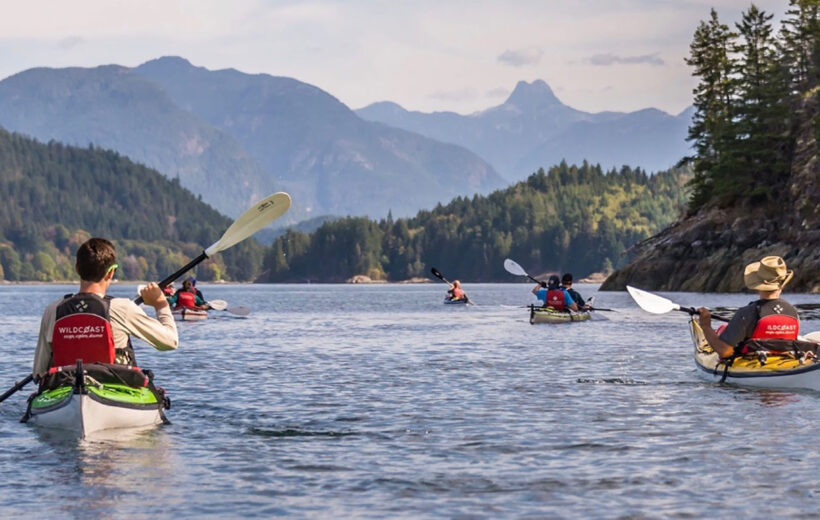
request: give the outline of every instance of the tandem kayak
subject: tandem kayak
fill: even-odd
[[[200,310],[188,308],[184,308],[180,309],[175,309],[171,311],[176,321],[200,321],[204,320],[208,318],[208,310]]]
[[[694,358],[699,376],[709,381],[729,383],[744,386],[764,388],[799,389],[820,390],[820,362],[816,356],[820,344],[813,341],[796,341],[794,350],[774,353],[742,355],[729,360],[722,360],[708,343],[698,322],[693,319],[690,323],[691,338],[694,346]]]
[[[79,360],[77,366],[61,367],[51,372],[41,381],[39,390],[30,397],[26,413],[21,422],[26,422],[42,427],[70,431],[85,436],[98,431],[119,428],[137,428],[153,426],[169,422],[163,412],[171,406],[162,389],[154,386],[151,372],[128,366],[99,363],[82,364]],[[84,377],[75,377],[80,372]]]
[[[573,322],[586,321],[590,319],[590,311],[575,312],[569,311],[559,311],[551,307],[541,307],[530,305],[530,324],[539,324],[543,323],[552,324],[556,324]]]

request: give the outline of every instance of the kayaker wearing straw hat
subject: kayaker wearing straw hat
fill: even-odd
[[[758,291],[759,299],[738,310],[724,329],[718,334],[711,326],[711,314],[707,308],[699,308],[699,323],[710,346],[723,358],[732,356],[738,349],[742,350],[747,340],[796,340],[799,332],[799,316],[796,308],[781,298],[781,291],[793,276],[793,271],[787,269],[785,261],[780,256],[768,256],[759,261],[747,265],[744,272],[744,282],[747,288]]]
[[[159,350],[172,350],[178,347],[178,334],[170,308],[157,283],[149,283],[140,293],[145,303],[155,308],[157,319],[150,317],[130,299],[105,296],[117,269],[115,248],[110,241],[100,238],[90,238],[77,249],[75,269],[81,279],[78,293],[56,300],[46,308],[42,318],[32,373],[39,377],[47,373],[50,368],[73,364],[80,358],[85,363],[99,362],[134,365],[134,358],[129,336],[136,336]]]

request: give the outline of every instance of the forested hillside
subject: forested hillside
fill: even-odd
[[[341,281],[360,273],[375,279],[401,280],[428,274],[430,265],[454,276],[473,281],[507,281],[511,278],[503,269],[503,258],[512,257],[534,272],[571,271],[579,276],[616,267],[626,248],[650,236],[679,217],[686,201],[685,184],[691,177],[685,170],[672,170],[651,176],[639,169],[624,168],[607,172],[586,163],[579,167],[562,164],[546,172],[542,169],[524,181],[486,196],[456,199],[431,211],[421,211],[414,218],[376,221],[363,218],[347,218],[325,223],[312,235],[291,231],[276,240],[265,256],[262,279],[269,281]]]
[[[715,10],[695,30],[687,62],[699,80],[695,92],[695,114],[688,134],[696,153],[691,157],[694,173],[688,217],[634,249],[632,262],[606,281],[602,288],[619,289],[630,283],[649,289],[699,291],[744,291],[743,266],[766,255],[781,255],[796,274],[786,290],[820,291],[820,162],[818,158],[818,137],[820,133],[820,4],[817,0],[792,0],[779,28],[772,23],[774,15],[751,5],[733,27],[721,22]]]
[[[77,246],[90,236],[102,236],[114,240],[118,250],[119,278],[145,280],[163,278],[215,241],[231,222],[174,181],[170,181],[155,171],[134,163],[114,152],[91,148],[76,148],[53,142],[46,144],[0,129],[0,280],[66,280],[77,279],[73,269],[74,256]],[[253,241],[247,241],[200,266],[198,275],[204,279],[250,280],[256,277],[262,257],[262,248]]]

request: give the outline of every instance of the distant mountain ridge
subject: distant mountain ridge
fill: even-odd
[[[161,172],[170,178],[178,177],[182,185],[199,194],[219,193],[218,198],[204,195],[204,199],[225,213],[234,215],[272,190],[275,184],[262,178],[261,170],[256,162],[230,135],[215,128],[177,106],[160,87],[124,67],[110,65],[89,69],[77,68],[55,69],[40,68],[27,70],[0,81],[0,127],[31,136],[43,142],[54,140],[77,146],[95,145],[114,150]],[[230,172],[232,190],[225,190],[224,172]]]
[[[355,111],[361,117],[418,133],[442,141],[461,145],[487,160],[511,182],[523,179],[542,166],[557,164],[562,160],[579,163],[585,160],[607,167],[638,166],[652,172],[667,169],[690,152],[686,139],[692,112],[690,108],[675,116],[650,108],[628,113],[612,112],[590,113],[577,110],[562,103],[545,81],[537,80],[530,83],[520,81],[503,104],[467,116],[449,112],[428,113],[408,111],[392,101],[375,103]]]
[[[80,145],[93,144],[115,150],[175,178],[225,214],[236,216],[249,202],[277,189],[285,189],[295,197],[291,218],[309,218],[325,214],[385,216],[391,208],[396,215],[407,215],[453,197],[489,191],[504,185],[504,181],[486,161],[464,148],[362,119],[337,99],[318,88],[294,79],[260,74],[247,74],[231,69],[213,71],[194,66],[182,58],[168,57],[150,61],[134,69],[114,65],[92,68],[30,69],[0,81],[0,126],[47,141],[52,139]]]

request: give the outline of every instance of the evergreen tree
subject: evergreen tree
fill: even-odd
[[[735,158],[733,175],[720,179],[728,184],[720,186],[720,191],[726,194],[725,201],[730,203],[734,197],[751,198],[753,203],[769,197],[776,198],[783,187],[788,174],[791,149],[786,113],[783,108],[788,100],[788,94],[785,71],[778,58],[776,44],[770,22],[773,16],[752,5],[742,16],[742,20],[736,26],[742,39],[734,48],[738,56],[736,86],[738,100],[736,114],[737,139],[732,147]]]
[[[696,154],[694,158],[694,176],[691,182],[693,189],[689,210],[694,211],[713,197],[714,182],[730,177],[735,165],[731,153],[727,152],[726,145],[732,142],[736,131],[733,121],[735,109],[735,94],[732,74],[736,66],[731,54],[732,45],[737,35],[726,25],[720,22],[716,11],[712,8],[709,22],[702,21],[696,29],[690,48],[690,56],[685,62],[695,69],[692,74],[700,78],[700,83],[693,91],[695,112],[692,125],[689,130],[688,140],[692,141]]]

